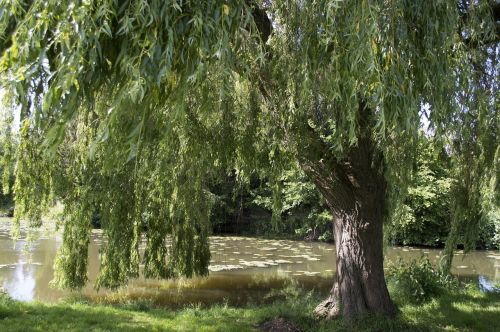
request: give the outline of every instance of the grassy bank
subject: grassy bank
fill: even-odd
[[[378,317],[368,317],[349,326],[340,321],[321,322],[314,319],[311,314],[313,307],[320,299],[316,294],[295,293],[287,295],[282,300],[266,305],[249,305],[239,308],[219,305],[207,308],[193,306],[176,311],[152,307],[146,303],[132,303],[116,306],[98,305],[77,301],[51,305],[42,303],[23,303],[11,300],[3,295],[0,299],[0,331],[188,331],[255,331],[263,323],[277,317],[282,317],[304,331],[483,331],[500,331],[500,293],[482,293],[473,287],[468,287],[464,290],[448,292],[421,305],[415,305],[400,303],[401,314],[394,321]]]

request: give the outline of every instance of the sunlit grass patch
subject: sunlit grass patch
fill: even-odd
[[[319,321],[313,317],[312,312],[315,306],[324,296],[310,291],[306,292],[295,285],[291,284],[287,287],[270,293],[266,300],[275,299],[271,303],[265,304],[254,302],[241,307],[234,307],[227,304],[218,304],[209,307],[195,304],[189,305],[177,310],[161,308],[147,301],[127,300],[110,305],[96,304],[84,298],[75,297],[59,304],[47,304],[36,302],[25,303],[12,300],[6,296],[0,296],[0,331],[166,331],[255,331],[262,323],[280,317],[304,331],[320,332],[325,331],[426,331],[500,331],[500,293],[481,293],[476,287],[468,286],[461,290],[447,291],[424,303],[416,304],[399,302],[400,315],[394,319],[374,316],[368,316],[351,323],[347,323],[340,320],[326,321]]]
[[[447,292],[433,299],[429,302],[419,306],[415,305],[402,305],[401,309],[405,318],[410,321],[422,324],[429,324],[438,326],[449,331],[500,331],[500,293],[482,293],[475,286],[469,285],[465,289],[453,292]]]

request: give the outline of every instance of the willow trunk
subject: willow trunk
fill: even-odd
[[[334,284],[329,297],[316,308],[315,313],[321,316],[331,317],[342,316],[348,319],[368,313],[377,313],[391,316],[395,316],[396,310],[389,296],[384,276],[383,261],[383,203],[383,197],[377,195],[377,190],[371,191],[367,190],[363,199],[353,198],[353,204],[343,209],[338,207],[333,211],[334,217],[334,227],[336,251],[336,274]]]
[[[384,174],[384,157],[371,135],[374,122],[374,113],[360,104],[360,130],[356,145],[350,148],[341,160],[329,154],[329,150],[312,128],[304,150],[305,152],[300,161],[301,167],[323,195],[334,217],[334,228],[336,247],[336,277],[329,297],[316,308],[315,313],[321,316],[331,317],[340,315],[348,319],[368,313],[376,313],[393,316],[398,312],[390,298],[384,276],[383,261],[383,224],[386,211],[386,194],[387,184]]]

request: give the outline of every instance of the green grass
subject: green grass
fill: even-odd
[[[0,296],[0,331],[180,331],[254,331],[260,323],[278,317],[285,318],[305,331],[474,331],[500,331],[500,293],[482,293],[472,286],[460,291],[450,291],[421,305],[400,304],[401,313],[396,319],[392,320],[381,317],[366,317],[350,326],[338,320],[326,322],[314,319],[311,312],[320,299],[317,295],[302,292],[285,295],[283,300],[264,305],[249,305],[239,308],[217,305],[208,308],[196,307],[188,307],[181,310],[171,310],[151,307],[148,303],[132,303],[120,305],[95,305],[75,300],[71,303],[49,304],[35,302],[25,303],[14,301],[4,296]]]

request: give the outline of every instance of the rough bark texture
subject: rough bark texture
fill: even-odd
[[[396,314],[396,309],[389,296],[384,276],[383,263],[383,223],[385,210],[386,181],[383,174],[383,158],[371,136],[372,111],[360,105],[360,132],[357,145],[351,148],[342,160],[329,157],[328,150],[311,128],[311,136],[306,153],[301,160],[301,167],[320,190],[330,208],[335,219],[334,226],[337,258],[336,267],[336,279],[329,297],[316,308],[315,314],[328,318],[340,315],[348,319],[367,313],[378,313],[392,316]]]

